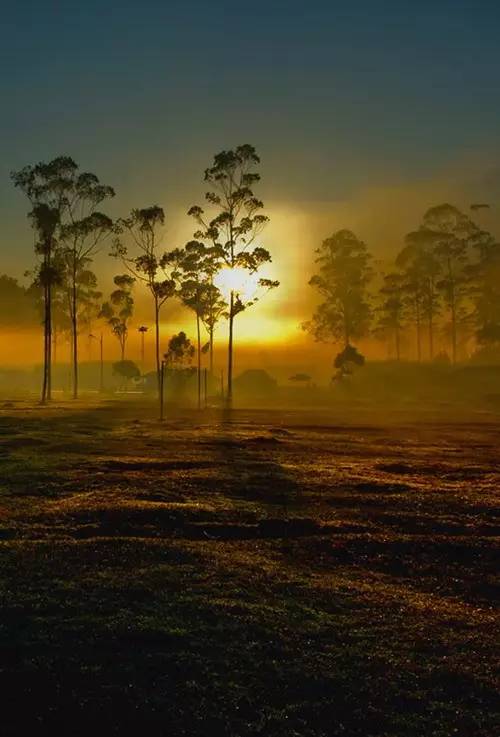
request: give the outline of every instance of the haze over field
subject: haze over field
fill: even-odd
[[[390,269],[407,233],[417,228],[426,209],[446,201],[467,212],[473,202],[491,203],[491,209],[479,213],[479,225],[498,235],[500,222],[495,203],[500,196],[499,101],[496,67],[498,11],[494,3],[451,2],[411,4],[397,2],[344,4],[319,2],[307,6],[294,2],[255,3],[234,13],[227,2],[146,3],[146,9],[126,1],[118,9],[88,1],[77,9],[56,3],[27,2],[5,10],[2,27],[3,95],[9,102],[1,121],[0,160],[1,270],[28,285],[24,272],[33,268],[32,236],[24,200],[9,182],[9,173],[29,163],[68,153],[81,166],[115,188],[117,195],[105,209],[112,218],[123,216],[132,208],[157,203],[165,210],[164,248],[181,247],[194,233],[186,209],[204,198],[202,175],[214,152],[249,140],[262,158],[260,190],[270,222],[261,239],[273,258],[264,271],[282,284],[250,313],[239,316],[237,369],[254,365],[265,350],[269,368],[288,362],[292,370],[333,359],[334,347],[315,345],[301,327],[319,301],[307,281],[313,273],[314,250],[334,232],[346,227],[368,244],[378,276]],[[40,342],[36,327],[13,325],[4,314],[0,337],[0,364],[31,365],[39,360]],[[174,301],[165,308],[160,325],[164,342],[181,328],[192,334],[192,317]],[[94,261],[101,291],[108,292],[117,269],[105,245]],[[370,358],[386,358],[387,346],[365,335],[359,344]],[[150,324],[145,293],[137,288],[134,322]],[[215,351],[223,352],[228,326],[220,325]],[[134,330],[130,340],[131,353],[137,356],[140,341]],[[110,343],[108,356],[116,359],[119,350]],[[152,362],[152,346],[146,342],[146,357]],[[408,346],[405,357],[415,359],[415,350]],[[305,351],[311,351],[311,360],[303,361]]]

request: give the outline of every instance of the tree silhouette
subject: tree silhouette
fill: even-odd
[[[114,276],[114,282],[117,287],[110,295],[110,300],[102,305],[99,317],[104,318],[110,327],[113,334],[119,342],[121,355],[121,361],[125,361],[125,354],[129,322],[133,314],[134,302],[132,291],[135,279],[127,274]]]
[[[51,303],[54,284],[61,276],[55,270],[56,258],[64,267],[64,277],[69,286],[69,308],[72,337],[73,397],[78,396],[78,298],[80,293],[78,281],[78,275],[83,273],[83,267],[95,254],[103,237],[111,231],[112,220],[95,209],[103,200],[114,195],[112,188],[102,185],[94,174],[79,171],[78,166],[71,157],[61,156],[49,162],[26,167],[12,174],[13,181],[28,197],[33,205],[32,220],[35,229],[41,236],[37,251],[42,257],[38,280],[44,292],[45,314],[44,322],[45,326],[44,377],[42,395],[43,401],[51,396],[52,321]],[[51,217],[53,222],[48,231],[47,225]],[[40,221],[43,216],[45,225]]]
[[[368,329],[371,316],[367,288],[373,274],[370,264],[371,257],[365,243],[361,242],[350,230],[340,230],[324,241],[316,251],[317,256],[316,261],[319,267],[318,273],[310,279],[309,284],[318,290],[323,300],[317,308],[310,322],[304,324],[304,328],[310,332],[317,341],[341,341],[346,348],[352,340],[364,336]]]
[[[53,288],[60,278],[55,262],[59,231],[65,207],[65,198],[68,186],[68,180],[75,164],[70,157],[58,157],[47,163],[41,162],[10,174],[15,186],[27,196],[32,208],[28,215],[35,233],[35,252],[39,260],[36,270],[36,277],[43,293],[44,315],[44,341],[43,374],[41,398],[42,404],[51,399],[52,391],[52,296]]]
[[[255,195],[253,189],[260,180],[260,175],[254,168],[261,162],[253,146],[246,144],[231,150],[223,151],[215,156],[211,167],[206,170],[204,179],[212,189],[206,193],[206,201],[216,213],[210,220],[200,206],[194,206],[187,213],[194,217],[200,228],[194,235],[195,239],[209,242],[213,245],[212,257],[235,274],[239,272],[255,275],[262,265],[271,261],[270,252],[255,243],[269,219],[262,213],[263,203]],[[227,404],[232,402],[233,377],[234,317],[257,302],[260,295],[246,296],[243,289],[230,276],[228,294],[229,308],[228,312],[229,328],[228,353]],[[262,290],[278,287],[279,282],[261,278],[256,285]]]
[[[475,263],[468,265],[469,291],[473,306],[473,311],[472,315],[476,330],[476,339],[482,346],[500,343],[500,243],[489,232],[479,229],[472,237],[472,247],[476,256]]]
[[[144,345],[145,339],[145,335],[148,331],[148,327],[143,325],[142,325],[137,328],[137,329],[141,337],[141,363],[142,371],[144,371],[144,363],[145,349]]]
[[[161,310],[167,300],[175,295],[175,283],[170,275],[166,273],[166,268],[169,263],[165,255],[160,253],[162,238],[161,230],[165,222],[164,210],[156,204],[146,208],[132,210],[129,217],[118,220],[118,226],[123,233],[128,233],[130,239],[138,254],[132,256],[122,238],[117,238],[111,254],[121,259],[127,269],[137,281],[144,283],[152,296],[154,307],[155,341],[155,354],[158,398],[160,394],[161,367],[160,334],[160,320]]]
[[[177,334],[173,335],[169,341],[167,351],[164,355],[164,358],[167,365],[172,368],[183,368],[191,363],[196,350],[184,331],[181,331]]]
[[[382,334],[389,333],[394,340],[396,359],[400,361],[401,345],[401,333],[403,326],[404,300],[403,283],[403,277],[398,272],[394,272],[385,275],[379,293],[381,300],[377,311],[379,315],[376,331]]]
[[[396,266],[402,270],[407,304],[415,322],[417,345],[417,358],[421,360],[421,340],[422,322],[426,321],[427,325],[429,352],[429,356],[432,361],[434,354],[434,343],[435,321],[440,311],[440,295],[437,287],[440,271],[440,264],[435,254],[436,235],[425,228],[409,233],[405,238],[405,244],[396,259]]]
[[[114,197],[115,193],[111,187],[102,185],[96,175],[88,172],[79,172],[76,164],[72,161],[72,166],[68,168],[65,179],[63,205],[63,220],[61,224],[59,237],[61,253],[65,263],[65,278],[68,289],[68,303],[71,328],[73,387],[73,398],[78,398],[78,350],[79,318],[86,312],[84,304],[80,310],[80,302],[88,300],[89,280],[93,281],[88,267],[100,248],[104,240],[113,231],[113,221],[107,216],[96,209],[106,199]]]
[[[437,287],[441,292],[450,317],[450,334],[453,364],[457,359],[457,331],[459,314],[468,290],[467,266],[470,257],[471,241],[477,231],[477,227],[470,219],[454,206],[447,204],[443,204],[428,210],[424,215],[422,227],[434,244],[433,253],[440,266],[440,277],[437,283]]]
[[[352,374],[355,368],[364,366],[365,362],[365,358],[354,346],[347,344],[341,352],[336,355],[334,362],[334,367],[337,371],[333,378],[334,381],[341,381],[347,376]]]
[[[227,309],[227,305],[218,289],[213,283],[213,279],[218,269],[218,261],[213,247],[208,247],[200,241],[191,241],[182,249],[177,249],[168,255],[170,262],[176,264],[173,274],[177,284],[177,295],[186,306],[194,312],[196,319],[197,347],[198,408],[201,409],[201,355],[205,350],[201,343],[201,323],[206,329],[210,340],[206,348],[210,354],[210,371],[213,372],[213,338],[215,326],[222,315]]]

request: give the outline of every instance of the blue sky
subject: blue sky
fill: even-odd
[[[152,1],[19,1],[2,10],[0,33],[2,111],[0,117],[0,212],[4,225],[0,243],[0,272],[10,267],[16,254],[28,254],[32,244],[25,219],[26,204],[9,182],[10,170],[66,152],[117,189],[119,211],[157,201],[166,208],[199,200],[203,189],[200,175],[215,151],[243,142],[254,143],[263,157],[263,195],[278,201],[332,201],[355,197],[358,190],[399,181],[424,181],[476,155],[486,157],[485,173],[495,185],[500,135],[500,2],[452,0],[335,2],[255,1],[251,3]]]

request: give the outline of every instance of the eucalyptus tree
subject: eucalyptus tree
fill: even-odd
[[[418,361],[421,359],[422,351],[421,345],[422,341],[421,335],[425,325],[427,326],[429,357],[433,359],[434,345],[435,321],[440,312],[441,299],[437,285],[439,280],[440,264],[434,252],[436,241],[436,235],[425,228],[407,234],[404,245],[396,259],[396,265],[403,273],[407,305],[415,323]]]
[[[255,170],[260,160],[253,146],[246,144],[231,150],[225,150],[215,155],[212,165],[205,170],[204,180],[210,188],[205,197],[213,215],[208,214],[199,206],[193,206],[187,213],[193,217],[200,228],[194,235],[194,239],[212,243],[212,256],[227,274],[219,281],[226,286],[228,304],[229,337],[228,344],[227,400],[229,405],[232,401],[233,377],[234,318],[257,302],[261,292],[277,287],[280,282],[264,278],[257,278],[259,269],[272,260],[269,251],[256,243],[269,219],[262,213],[263,202],[254,195],[254,189],[260,180],[260,174]],[[245,277],[254,277],[255,289],[253,294],[248,294],[245,284]]]
[[[118,227],[123,234],[128,234],[131,247],[135,248],[135,253],[131,253],[129,247],[121,237],[117,238],[114,244],[112,255],[121,259],[124,265],[135,280],[145,285],[150,293],[153,301],[154,311],[155,337],[155,355],[158,396],[160,392],[161,370],[160,327],[161,310],[167,300],[175,295],[175,282],[167,271],[170,262],[161,251],[163,236],[162,230],[165,223],[165,217],[164,210],[156,204],[146,208],[132,210],[129,216],[118,221]]]
[[[65,265],[65,280],[67,284],[69,313],[71,324],[71,348],[73,383],[73,398],[78,398],[78,351],[79,321],[82,314],[84,315],[88,306],[89,288],[93,286],[89,266],[101,247],[105,239],[113,230],[113,222],[108,216],[97,210],[98,206],[107,199],[114,197],[115,193],[112,187],[101,184],[96,175],[88,172],[80,172],[74,161],[66,177],[63,212],[64,217],[60,229],[60,246]]]
[[[101,184],[94,174],[80,171],[78,166],[72,158],[63,156],[46,163],[42,162],[34,166],[29,166],[12,174],[13,181],[28,197],[33,206],[32,214],[35,230],[39,233],[44,229],[44,234],[37,247],[37,253],[43,257],[39,272],[39,280],[44,292],[45,313],[44,386],[42,393],[43,400],[50,398],[51,384],[51,367],[52,351],[51,346],[52,322],[51,303],[54,284],[62,276],[54,267],[57,254],[60,267],[65,271],[64,280],[68,285],[68,290],[72,340],[73,390],[74,398],[78,393],[78,318],[80,290],[78,275],[82,273],[82,266],[94,257],[101,241],[112,229],[112,220],[97,210],[98,205],[104,200],[115,195],[112,188]],[[40,216],[44,217],[45,225],[41,225]],[[52,221],[47,231],[48,219]]]
[[[176,249],[168,254],[167,259],[174,265],[173,277],[177,285],[177,295],[184,304],[195,313],[196,320],[198,393],[198,408],[201,409],[201,357],[203,352],[210,351],[210,371],[213,372],[213,340],[215,327],[222,314],[227,308],[227,304],[223,299],[219,290],[213,283],[214,276],[217,272],[219,260],[214,249],[199,241],[192,240],[182,249]],[[201,336],[201,324],[207,330],[209,341],[202,349]]]
[[[132,291],[135,282],[134,278],[127,274],[114,276],[114,283],[117,288],[111,294],[109,300],[102,305],[99,316],[107,322],[113,334],[117,339],[120,345],[121,361],[125,361],[125,352],[129,329],[129,323],[133,314],[134,302]]]
[[[476,329],[476,340],[482,345],[496,344],[500,343],[500,242],[490,233],[483,230],[478,230],[473,239],[472,244],[476,257],[474,262],[468,267],[468,273],[470,280],[470,295],[473,305],[473,317]]]
[[[74,166],[73,160],[68,157],[58,157],[47,163],[43,162],[25,167],[11,174],[14,185],[24,193],[30,202],[31,209],[28,215],[35,234],[35,253],[38,259],[36,270],[36,278],[43,292],[44,332],[43,373],[41,399],[43,403],[51,399],[52,385],[52,299],[54,285],[61,279],[55,260],[58,243],[58,238],[65,208],[65,200],[69,179]]]
[[[338,231],[324,241],[316,251],[316,262],[319,271],[310,279],[309,284],[318,291],[322,299],[309,322],[304,324],[304,328],[310,332],[316,340],[342,342],[344,348],[350,345],[353,340],[363,337],[367,333],[371,318],[371,310],[368,293],[368,286],[373,277],[373,271],[371,267],[371,256],[365,243],[357,238],[353,232],[344,229]]]
[[[471,219],[454,206],[445,203],[430,209],[424,214],[422,228],[434,242],[433,254],[440,266],[440,277],[437,284],[449,313],[450,323],[450,333],[453,363],[457,361],[457,335],[459,316],[463,311],[464,303],[468,293],[468,267],[471,255],[472,241],[478,229]]]
[[[388,333],[394,340],[395,354],[398,362],[401,356],[401,332],[403,327],[404,313],[404,286],[402,274],[395,272],[385,274],[383,278],[383,283],[379,291],[380,303],[377,309],[379,316],[376,331],[384,334]]]

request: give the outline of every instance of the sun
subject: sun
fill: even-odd
[[[214,282],[215,285],[226,299],[229,299],[232,292],[243,301],[251,300],[257,293],[259,286],[259,277],[256,273],[252,273],[245,269],[237,266],[233,268],[227,267],[223,268],[215,275]]]

